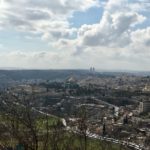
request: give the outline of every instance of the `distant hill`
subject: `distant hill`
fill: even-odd
[[[73,75],[78,77],[82,76],[86,76],[89,72],[88,70],[0,70],[0,79],[14,80],[17,81],[25,79],[25,80],[29,80],[34,79],[34,80],[38,79],[49,80],[58,80],[56,79],[62,80],[66,79],[68,76],[72,76]]]
[[[19,81],[21,81],[32,80],[36,82],[36,80],[42,80],[59,81],[63,81],[71,77],[74,77],[78,79],[85,79],[85,78],[90,76],[103,77],[113,77],[125,75],[129,76],[133,75],[140,76],[146,76],[150,75],[150,73],[148,72],[136,72],[132,73],[122,72],[96,72],[93,74],[91,74],[89,70],[25,70],[17,69],[19,70],[11,69],[13,70],[2,69],[4,70],[0,70],[0,88],[11,84],[11,85]]]

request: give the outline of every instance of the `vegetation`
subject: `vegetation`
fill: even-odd
[[[5,93],[1,94],[0,117],[0,146],[2,145],[5,147],[11,146],[10,147],[14,148],[19,145],[25,148],[25,150],[94,150],[117,150],[121,149],[120,146],[111,143],[107,143],[98,140],[94,140],[87,137],[86,133],[87,129],[87,116],[86,111],[84,107],[80,110],[77,117],[80,118],[77,125],[80,132],[77,135],[70,131],[67,131],[62,122],[60,118],[49,115],[45,113],[41,113],[34,108],[35,99],[34,94],[28,95],[27,96],[23,91],[20,96],[17,96],[12,93]]]

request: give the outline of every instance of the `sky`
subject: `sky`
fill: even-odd
[[[87,69],[93,66],[98,70],[125,70],[150,71],[150,0],[0,0],[0,68],[6,68],[11,67],[29,69]]]

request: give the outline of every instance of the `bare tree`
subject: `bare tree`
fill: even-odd
[[[22,92],[20,97],[13,94],[14,93],[9,92],[9,93],[3,95],[2,99],[3,99],[4,106],[3,111],[3,117],[5,117],[5,119],[7,126],[8,130],[6,131],[9,132],[11,136],[17,140],[19,144],[20,143],[22,144],[26,147],[29,147],[29,149],[34,150],[38,150],[38,129],[36,124],[38,117],[37,113],[35,113],[32,106],[33,101],[33,95],[24,95],[26,94]]]
[[[81,149],[83,150],[87,150],[87,131],[88,127],[87,122],[87,111],[85,106],[81,106],[79,111],[77,115],[79,119],[78,118],[78,122],[77,126],[79,130],[80,141]]]

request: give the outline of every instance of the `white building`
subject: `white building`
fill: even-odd
[[[150,101],[146,100],[142,102],[140,102],[139,109],[140,113],[145,112],[150,112]]]

